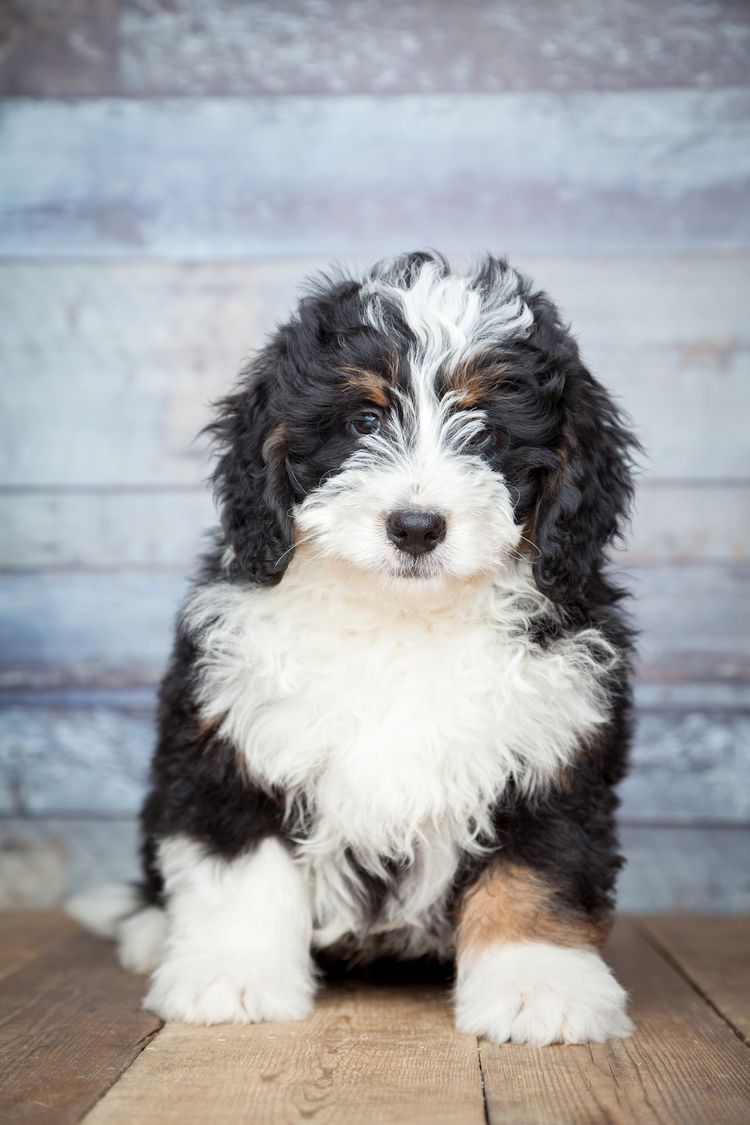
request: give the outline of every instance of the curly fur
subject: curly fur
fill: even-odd
[[[307,1012],[311,992],[310,947],[352,961],[381,955],[458,957],[460,1021],[515,1036],[529,1021],[476,1010],[496,965],[539,982],[555,952],[530,952],[482,955],[481,981],[455,942],[456,911],[463,897],[491,866],[512,861],[543,881],[559,918],[607,920],[619,861],[613,822],[615,785],[624,771],[629,732],[631,641],[618,590],[605,573],[605,550],[622,529],[631,498],[631,455],[637,446],[613,400],[582,364],[577,345],[548,297],[502,260],[489,258],[473,271],[457,274],[437,255],[413,254],[378,265],[362,280],[341,276],[320,278],[219,406],[211,431],[218,447],[214,481],[222,525],[180,617],[173,656],[162,686],[158,744],[144,817],[145,901],[166,911],[166,938],[150,997],[163,1013],[204,1020],[262,1018],[272,1011]],[[404,509],[440,514],[448,531],[435,548],[416,556],[404,553],[388,534],[387,514]],[[608,993],[589,1024],[593,1038],[623,1033],[623,1001],[592,952],[563,958],[566,966]],[[236,937],[265,923],[278,937],[260,946],[267,979],[282,981],[276,950],[286,949],[290,975],[276,997],[244,994],[265,974],[245,972]],[[586,1010],[565,1011],[565,994],[544,1028],[530,1028],[528,1041],[587,1034]],[[200,905],[210,900],[223,925],[211,928],[210,944],[226,947],[228,974],[216,981],[207,944],[189,952],[206,929]],[[287,888],[283,917],[267,890],[278,876]],[[201,987],[216,1001],[200,1003]]]

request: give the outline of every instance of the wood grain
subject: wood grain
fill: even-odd
[[[734,485],[703,481],[694,481],[682,484],[641,481],[637,491],[633,522],[624,556],[627,562],[642,563],[677,561],[686,562],[721,560],[750,561],[750,486],[738,482]]]
[[[31,911],[0,913],[0,979],[6,977],[31,960],[60,944],[78,929],[76,924],[58,911],[37,910]]]
[[[744,1124],[750,1097],[750,1055],[725,1022],[708,1006],[698,992],[659,955],[630,922],[620,922],[606,951],[618,977],[632,996],[631,1010],[637,1029],[634,1038],[605,1045],[532,1049],[482,1043],[480,1049],[490,1125],[510,1120],[515,1125],[586,1125],[608,1121],[689,1125]]]
[[[727,827],[695,824],[681,826],[635,825],[625,823],[620,828],[621,849],[626,861],[618,881],[617,896],[618,906],[623,912],[664,911],[722,912],[750,914],[750,871],[746,858],[750,851],[750,826]]]
[[[750,919],[743,917],[708,918],[696,915],[674,917],[666,916],[643,919],[640,923],[652,940],[679,968],[743,1038],[750,1044]]]
[[[0,569],[104,571],[140,570],[188,572],[204,544],[206,531],[218,519],[207,487],[198,485],[181,488],[100,488],[28,491],[22,488],[0,493],[0,524],[7,532],[0,539]],[[640,563],[679,561],[750,561],[750,484],[706,482],[640,484],[628,550],[614,556],[621,561]]]
[[[155,710],[142,704],[141,692],[135,691],[132,698],[124,691],[108,705],[106,692],[93,692],[80,699],[25,697],[24,702],[5,701],[0,717],[0,813],[39,817],[80,816],[89,811],[116,816],[138,812],[142,800],[155,738]],[[750,714],[701,703],[699,686],[689,709],[642,709],[638,712],[630,773],[621,787],[622,815],[631,823],[686,823],[692,821],[738,824],[750,822],[750,764],[746,750],[750,740]]]
[[[77,1122],[140,1052],[161,1023],[140,1007],[144,979],[118,969],[112,945],[78,933],[0,981],[0,1104],[4,1121],[61,1125]]]
[[[7,642],[0,654],[0,687],[7,689],[92,686],[115,687],[154,683],[160,676],[171,644],[174,617],[188,581],[171,574],[91,574],[73,573],[6,574],[0,577],[0,624]],[[750,602],[747,598],[748,564],[701,564],[655,565],[618,573],[636,594],[631,606],[640,634],[640,665],[642,678],[667,682],[728,683],[750,679]]]
[[[132,0],[121,5],[122,83],[128,93],[139,95],[152,90],[163,94],[228,93],[256,94],[325,93],[339,96],[354,92],[381,93],[530,89],[613,89],[687,85],[704,87],[746,81],[750,34],[746,9],[730,0],[712,0],[697,7],[685,0],[662,0],[656,8],[645,0],[632,0],[624,7],[571,0],[560,6],[532,0],[469,0],[460,5],[438,0],[406,1],[375,6],[362,2],[337,2],[324,7],[294,0],[280,8],[270,0],[254,0],[251,10],[239,0],[195,7],[187,0]]]
[[[421,1125],[480,1125],[484,1120],[481,1083],[475,1039],[454,1033],[447,993],[439,989],[354,986],[345,984],[325,990],[312,1017],[302,1023],[202,1028],[170,1023],[86,1118],[87,1125],[100,1125],[149,1120],[185,1123],[250,1120],[256,1125],[313,1121],[345,1125]]]
[[[31,844],[62,841],[65,845],[69,894],[90,890],[105,883],[134,881],[140,879],[139,858],[140,834],[138,820],[134,817],[101,816],[92,811],[86,817],[34,818],[3,815],[0,821],[0,840],[7,835],[27,841]],[[642,909],[653,909],[653,899],[640,904]],[[724,869],[731,872],[735,868],[724,858]],[[739,885],[742,880],[736,878],[735,885]]]
[[[117,74],[117,0],[68,0],[63,4],[49,3],[44,0],[9,0],[3,5],[0,21],[0,92],[6,95],[62,96],[95,94],[110,87]]]
[[[620,828],[621,847],[626,862],[618,882],[618,903],[624,912],[700,911],[750,914],[750,868],[746,860],[750,850],[750,826],[706,824],[665,825],[624,822]],[[139,832],[135,816],[99,815],[94,809],[80,816],[69,814],[63,818],[3,815],[0,832],[31,841],[64,840],[69,860],[69,891],[83,891],[107,881],[127,881],[139,878],[138,858]]]
[[[0,211],[0,253],[13,256],[160,256],[180,258],[379,254],[416,245],[437,245],[450,252],[484,251],[491,231],[508,252],[575,251],[729,249],[750,244],[750,214],[745,203],[750,167],[750,89],[674,90],[629,92],[526,93],[327,98],[305,97],[75,100],[68,102],[13,100],[4,109],[5,190]]]
[[[496,1046],[454,1032],[447,989],[432,985],[373,985],[354,981],[325,987],[312,1018],[298,1023],[204,1028],[172,1023],[153,1038],[159,1023],[136,1006],[144,981],[117,969],[110,946],[76,933],[0,982],[0,1110],[5,1120],[56,1124],[86,1120],[87,1125],[156,1121],[194,1123],[249,1120],[266,1125],[312,1120],[355,1125],[471,1125],[485,1121],[530,1125],[604,1122],[745,1125],[750,1094],[750,1054],[727,1020],[738,1026],[750,1009],[747,974],[750,919],[670,918],[619,921],[606,953],[632,998],[631,1010],[637,1026],[634,1038],[605,1045],[535,1048]],[[0,945],[13,949],[19,938],[42,945],[59,918],[0,917]],[[726,989],[735,973],[741,974],[739,990]],[[722,979],[715,966],[730,966]]]
[[[0,60],[0,93],[40,96],[108,94],[314,94],[467,92],[532,89],[568,90],[690,86],[702,88],[745,83],[750,35],[746,7],[731,0],[710,0],[698,6],[686,0],[663,0],[656,9],[645,0],[631,0],[625,8],[568,0],[563,8],[532,0],[469,0],[460,6],[436,0],[379,5],[335,0],[324,7],[297,0],[286,0],[282,8],[268,0],[225,0],[197,6],[188,0],[71,0],[60,6],[38,0],[10,0],[4,22],[4,50]]]

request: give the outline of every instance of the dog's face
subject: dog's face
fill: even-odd
[[[575,343],[561,325],[553,305],[503,262],[489,258],[475,273],[456,275],[437,257],[417,253],[376,267],[365,281],[341,280],[318,285],[245,375],[238,391],[224,402],[214,430],[222,448],[216,476],[226,542],[225,567],[229,574],[267,583],[279,581],[297,545],[413,587],[438,584],[448,578],[468,581],[506,567],[522,552],[530,551],[539,587],[560,601],[575,595],[590,579],[629,499],[628,455],[630,441],[608,396],[581,365]]]

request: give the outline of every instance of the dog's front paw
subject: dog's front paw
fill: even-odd
[[[270,965],[238,952],[224,953],[218,950],[215,954],[198,953],[170,954],[153,974],[149,990],[144,1000],[144,1006],[166,1020],[203,1024],[236,1023],[296,1020],[308,1016],[312,1011],[315,986],[312,964],[305,968]]]
[[[517,943],[490,947],[478,953],[468,951],[460,958],[456,990],[456,1025],[461,1032],[483,1036],[497,1044],[509,1041],[540,1046],[555,1042],[571,1043],[600,1042],[629,1035],[634,1028],[626,1013],[626,995],[599,954],[588,948],[565,948],[543,943]]]

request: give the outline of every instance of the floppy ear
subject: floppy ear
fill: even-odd
[[[287,439],[285,422],[274,411],[273,394],[278,358],[270,347],[242,375],[238,391],[218,402],[218,419],[206,428],[214,436],[219,456],[213,476],[214,492],[219,506],[225,546],[224,570],[229,576],[267,585],[279,583],[293,554],[294,528],[290,512],[292,501],[286,467]]]
[[[597,576],[603,562],[604,549],[618,534],[628,514],[632,497],[632,455],[639,446],[607,392],[591,375],[581,362],[575,343],[568,337],[565,343],[563,361],[549,377],[544,390],[550,409],[557,410],[561,417],[561,437],[556,450],[558,465],[546,473],[535,514],[534,541],[539,553],[533,564],[536,582],[540,589],[556,602],[570,602],[583,594],[592,578]]]

